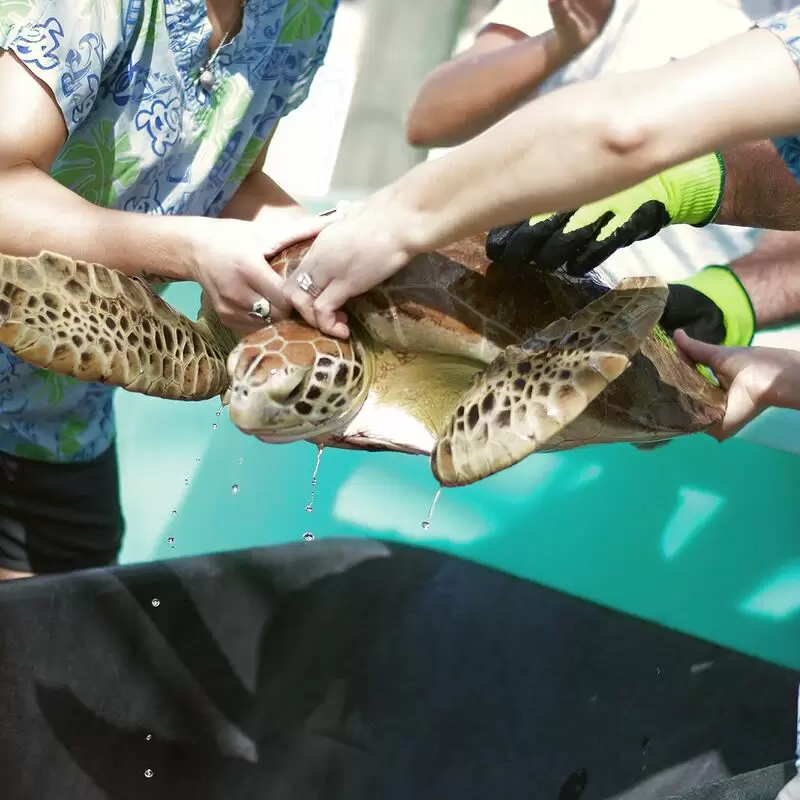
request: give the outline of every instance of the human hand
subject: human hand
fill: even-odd
[[[329,335],[345,338],[349,335],[346,316],[341,308],[348,299],[363,293],[385,280],[405,266],[415,253],[407,235],[413,226],[398,209],[392,207],[383,193],[378,193],[364,203],[339,205],[332,224],[320,233],[293,274],[284,284],[283,297],[297,309],[307,322]],[[310,277],[311,283],[305,290],[302,286]]]
[[[800,407],[800,354],[796,351],[764,347],[728,347],[710,344],[691,338],[683,330],[677,330],[674,337],[676,343],[691,360],[708,366],[715,374],[723,387],[729,391],[725,416],[722,421],[709,431],[710,435],[722,441],[732,436],[770,406],[778,406],[796,408]]]
[[[751,299],[736,274],[729,267],[710,265],[684,280],[670,283],[667,302],[659,324],[672,336],[676,330],[681,329],[690,336],[707,343],[729,346],[749,346],[756,328],[756,318]]]
[[[486,251],[489,258],[497,262],[528,262],[551,272],[564,265],[568,273],[574,276],[581,276],[594,269],[617,250],[636,241],[652,237],[667,225],[681,223],[703,226],[714,219],[724,188],[724,174],[720,157],[713,153],[669,169],[611,197],[585,205],[573,211],[541,215],[513,224],[492,229],[487,238]]]
[[[244,334],[286,317],[292,308],[282,294],[283,280],[269,267],[268,258],[292,244],[315,236],[331,222],[330,217],[307,214],[291,218],[284,218],[282,226],[274,228],[243,220],[199,218],[192,230],[192,244],[189,268],[190,278],[200,283],[223,323],[240,334]],[[265,314],[261,317],[254,313],[255,303],[260,303]]]
[[[614,0],[549,0],[549,10],[560,45],[565,55],[572,57],[588,47],[597,37],[605,26],[614,5]]]

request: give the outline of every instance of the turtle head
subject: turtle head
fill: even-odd
[[[371,362],[355,329],[348,340],[332,338],[298,320],[286,320],[264,328],[244,338],[233,350],[228,359],[228,372],[231,382],[229,399],[231,421],[243,431],[271,443],[285,443],[323,436],[342,430],[361,408],[368,394],[371,378]]]

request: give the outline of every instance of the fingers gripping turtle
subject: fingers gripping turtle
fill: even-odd
[[[480,374],[463,396],[453,416],[445,426],[432,456],[432,471],[443,486],[459,485],[475,481],[515,464],[542,447],[579,417],[586,408],[613,381],[621,375],[661,317],[668,294],[667,285],[657,278],[644,277],[627,279],[568,319],[559,319],[519,346],[509,346]]]
[[[228,383],[224,354],[201,326],[181,315],[140,280],[96,264],[77,261],[47,251],[34,258],[0,256],[0,341],[32,365],[81,380],[115,385],[130,391],[172,399],[199,400],[219,395]]]

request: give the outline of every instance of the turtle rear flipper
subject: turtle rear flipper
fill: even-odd
[[[657,277],[628,278],[569,318],[558,319],[521,345],[507,347],[476,379],[463,395],[453,416],[444,427],[432,457],[432,471],[443,487],[470,484],[515,464],[542,447],[555,435],[576,419],[609,384],[621,375],[661,317],[668,294],[668,286]]]
[[[219,395],[228,383],[225,357],[206,331],[171,307],[141,280],[97,264],[76,261],[65,256],[43,251],[36,257],[0,256],[0,342],[31,365],[84,381],[99,382],[152,396],[186,400],[200,400]]]

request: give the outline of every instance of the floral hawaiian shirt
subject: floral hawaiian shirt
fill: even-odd
[[[218,215],[244,179],[278,120],[303,102],[327,50],[338,0],[247,0],[241,31],[214,59],[215,85],[209,94],[199,85],[198,76],[208,57],[208,42],[212,33],[204,0],[0,0],[0,48],[13,51],[32,73],[50,87],[66,121],[68,137],[53,166],[51,176],[86,199],[104,207],[154,214]],[[0,345],[0,450],[31,458],[61,462],[88,461],[103,453],[114,439],[113,387],[83,383],[32,367]]]

